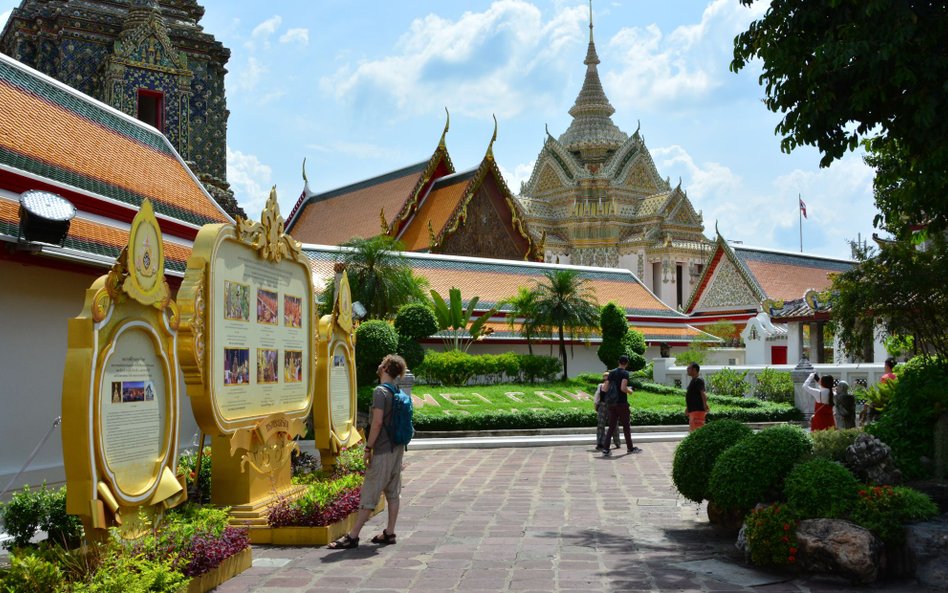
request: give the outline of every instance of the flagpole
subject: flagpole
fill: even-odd
[[[800,252],[803,253],[802,229],[802,209],[800,204],[802,203],[802,196],[798,192],[798,205],[797,209],[798,209],[800,240]]]

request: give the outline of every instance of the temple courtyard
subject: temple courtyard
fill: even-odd
[[[618,453],[607,459],[593,453],[592,444],[490,449],[410,450],[407,454],[396,546],[379,547],[368,541],[385,526],[385,513],[374,517],[361,533],[362,547],[352,550],[255,546],[253,567],[215,590],[219,593],[257,591],[270,593],[287,592],[350,593],[368,592],[563,593],[693,591],[799,592],[850,591],[906,592],[923,590],[911,582],[891,582],[868,588],[822,577],[800,577],[759,571],[743,563],[732,536],[715,531],[708,523],[705,508],[678,497],[670,478],[675,442],[640,442],[643,452],[634,456]]]

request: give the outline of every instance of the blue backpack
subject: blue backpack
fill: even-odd
[[[395,385],[387,383],[381,384],[393,393],[393,397],[390,421],[385,428],[394,446],[407,445],[412,439],[414,434],[414,430],[412,422],[413,412],[413,404],[410,396],[405,393]]]

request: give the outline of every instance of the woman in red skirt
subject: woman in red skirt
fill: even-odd
[[[811,420],[811,431],[824,430],[830,428],[835,428],[835,422],[833,414],[833,377],[828,375],[821,377],[814,373],[812,373],[803,384],[803,389],[813,397],[815,401],[814,413]]]

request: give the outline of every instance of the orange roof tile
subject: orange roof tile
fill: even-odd
[[[289,230],[294,239],[303,242],[335,245],[343,243],[355,237],[369,238],[381,234],[379,212],[384,209],[388,224],[399,212],[418,182],[429,161],[425,161],[400,170],[330,192],[315,195],[302,205]]]
[[[424,200],[399,238],[405,245],[405,249],[409,251],[416,251],[428,249],[429,243],[429,222],[434,235],[438,236],[450,220],[470,184],[471,174],[457,176],[453,176],[448,180],[440,180]]]
[[[807,289],[825,290],[831,283],[831,274],[844,272],[852,268],[854,262],[804,254],[789,253],[744,247],[733,247],[734,253],[746,267],[768,298],[779,300],[789,300],[802,298]]]
[[[73,91],[2,55],[0,62],[0,163],[89,192],[102,195],[138,206],[144,198],[151,198],[157,212],[198,225],[230,221],[171,148],[167,139],[156,130],[147,128],[90,98]]]

